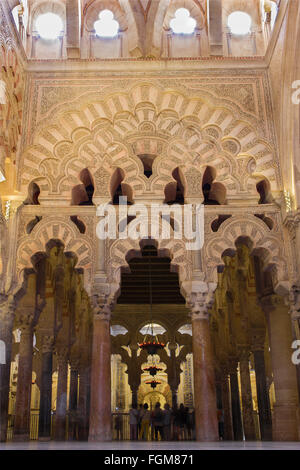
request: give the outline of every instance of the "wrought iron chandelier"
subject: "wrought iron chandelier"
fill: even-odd
[[[165,344],[159,341],[157,337],[154,333],[154,328],[152,314],[152,280],[151,259],[151,255],[149,255],[149,291],[150,319],[150,323],[144,339],[142,343],[138,343],[140,348],[147,351],[149,355],[153,355],[157,354],[157,352],[165,347]]]
[[[154,380],[150,380],[145,382],[146,384],[150,384],[152,389],[156,388],[157,385],[161,384],[161,382],[153,379]]]
[[[143,369],[145,372],[149,372],[150,375],[154,377],[157,373],[158,372],[163,370],[163,369],[156,366],[157,365],[152,365],[150,366],[149,366]]]

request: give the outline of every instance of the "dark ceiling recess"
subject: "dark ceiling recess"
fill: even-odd
[[[122,272],[121,277],[121,294],[118,299],[118,304],[149,304],[150,293],[149,272],[149,258],[150,256],[151,268],[152,290],[152,304],[185,304],[185,299],[180,293],[178,274],[170,272],[170,258],[166,257],[158,257],[157,250],[154,246],[145,246],[142,250],[142,257],[130,260],[129,264],[131,273]]]

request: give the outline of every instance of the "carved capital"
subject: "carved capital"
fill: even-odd
[[[209,319],[209,314],[214,302],[214,290],[208,289],[204,292],[191,293],[187,301],[187,305],[190,309],[191,316],[192,320],[203,319]]]
[[[65,364],[67,362],[69,354],[69,347],[65,345],[56,344],[55,348],[57,355],[57,361],[59,366],[61,366]]]
[[[0,294],[0,325],[1,329],[8,329],[12,328],[14,320],[15,315],[16,303],[17,303],[14,296],[10,295]]]
[[[54,336],[50,335],[43,335],[42,342],[42,353],[48,353],[53,351],[54,341],[55,340]]]
[[[235,357],[230,357],[228,363],[228,372],[229,374],[233,374],[237,373],[238,361],[239,360]]]
[[[115,304],[115,300],[114,296],[110,295],[93,295],[91,299],[91,302],[94,316],[100,318],[104,320],[110,321],[111,315],[113,309]]]
[[[282,296],[274,294],[269,294],[271,295],[264,296],[259,299],[259,303],[264,311],[264,312],[269,314],[270,313],[280,306],[284,306],[284,299]]]
[[[249,347],[245,346],[239,348],[239,356],[240,362],[249,362],[250,352]]]
[[[265,329],[259,328],[255,328],[251,330],[251,349],[253,352],[256,351],[264,351],[264,347],[265,337],[266,334]]]

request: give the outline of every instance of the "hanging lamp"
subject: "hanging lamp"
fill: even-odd
[[[146,384],[150,384],[152,389],[156,388],[157,385],[161,384],[161,382],[156,380],[150,380],[145,382]]]
[[[155,365],[151,365],[151,366],[144,368],[143,371],[148,372],[151,376],[155,376],[157,373],[158,372],[163,370],[163,369],[158,367]]]
[[[159,341],[156,334],[155,336],[154,333],[154,328],[152,316],[152,280],[151,259],[151,255],[149,255],[149,291],[150,303],[149,301],[150,307],[150,323],[149,327],[150,329],[150,333],[148,333],[148,329],[142,343],[139,343],[139,347],[142,349],[147,351],[149,355],[153,355],[157,354],[157,352],[165,347],[165,344]],[[154,336],[154,340],[152,339]]]

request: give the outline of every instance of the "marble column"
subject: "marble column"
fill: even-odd
[[[94,314],[93,331],[92,365],[91,378],[91,391],[90,414],[89,441],[109,441],[112,439],[111,422],[111,355],[110,332],[110,312],[104,309]]]
[[[76,440],[76,418],[78,402],[78,364],[74,365],[71,361],[70,376],[69,402],[69,415],[68,438],[70,440]]]
[[[65,440],[66,436],[66,422],[67,400],[67,393],[68,371],[68,348],[58,349],[57,361],[58,363],[58,371],[57,394],[56,406],[55,427],[55,439],[59,441]]]
[[[26,441],[30,439],[30,423],[31,399],[32,377],[33,344],[33,328],[30,321],[26,324],[24,324],[20,327],[21,331],[21,336],[19,350],[19,362],[17,384],[15,411],[14,431],[14,435],[13,437],[14,441]]]
[[[171,389],[172,399],[172,407],[175,408],[178,406],[178,388],[180,381],[180,363],[179,365],[177,360],[176,362],[176,357],[177,343],[173,342],[169,342],[170,359],[167,370],[168,372],[168,383]],[[198,252],[194,253],[198,254]]]
[[[51,440],[51,418],[52,384],[53,348],[53,343],[54,339],[53,336],[44,335],[42,341],[42,364],[41,377],[40,400],[39,425],[39,440]]]
[[[298,430],[298,409],[299,407],[296,372],[296,368],[291,359],[292,332],[291,321],[288,306],[285,305],[283,297],[276,295],[271,295],[260,298],[261,304],[267,318],[269,343],[270,343],[272,365],[276,400],[273,413],[273,440],[284,441],[295,441],[299,439]]]
[[[0,374],[0,441],[5,443],[7,434],[8,414],[9,396],[10,374],[11,361],[12,339],[12,332],[13,326],[15,305],[8,301],[7,297],[0,298],[0,333],[1,349]]]
[[[89,366],[81,366],[79,372],[79,390],[78,413],[78,439],[81,441],[87,440],[89,432],[88,428],[89,416]]]
[[[240,370],[241,384],[242,406],[243,423],[244,435],[246,440],[256,440],[254,420],[253,417],[253,411],[252,398],[251,383],[249,365],[249,356],[250,354],[248,350],[243,350],[240,354]]]
[[[230,371],[230,380],[231,400],[232,418],[233,428],[233,432],[234,440],[243,440],[243,432],[241,412],[240,401],[239,388],[238,383],[237,368],[236,364],[231,366]]]
[[[230,393],[228,375],[225,371],[221,376],[222,403],[224,415],[224,439],[227,440],[233,440],[233,434],[232,415],[230,399]]]
[[[195,422],[196,440],[201,441],[218,441],[218,429],[216,400],[215,377],[213,355],[210,333],[208,310],[211,304],[206,303],[204,298],[198,303],[194,304],[191,311],[192,323],[193,362],[194,368],[194,385],[195,407]]]
[[[266,441],[272,441],[272,419],[270,403],[269,393],[267,385],[265,365],[264,350],[262,345],[261,348],[257,347],[253,349],[254,361],[256,380],[257,399],[258,405],[259,417],[261,440]]]

